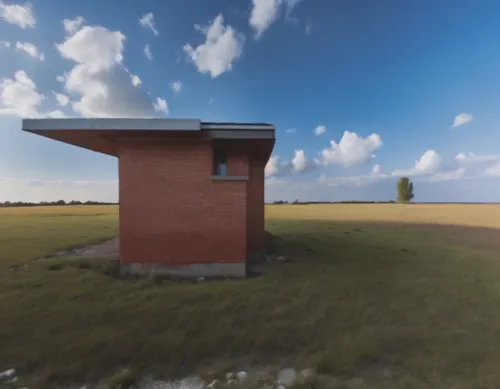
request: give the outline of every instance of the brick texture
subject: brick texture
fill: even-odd
[[[212,145],[210,141],[123,142],[118,143],[119,165],[120,233],[120,260],[125,263],[139,262],[150,263],[183,264],[214,262],[242,262],[246,261],[247,243],[247,181],[238,181],[212,180]],[[232,175],[249,175],[248,162],[246,156],[228,155],[228,172]],[[260,206],[263,216],[263,201]],[[260,225],[260,220],[251,226]],[[259,207],[252,202],[255,210]]]

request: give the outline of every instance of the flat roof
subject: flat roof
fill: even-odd
[[[22,124],[22,130],[59,141],[117,157],[118,150],[117,141],[164,141],[170,139],[184,138],[195,139],[211,139],[220,141],[244,141],[245,147],[252,148],[256,142],[266,155],[271,153],[275,139],[275,126],[266,123],[216,122],[203,122],[198,119],[144,118],[44,118],[40,119],[23,119]]]
[[[275,130],[274,126],[267,123],[249,123],[227,122],[202,122],[198,119],[145,118],[138,119],[134,118],[56,118],[52,119],[44,118],[42,119],[24,119],[22,126],[24,131],[57,130],[98,130],[102,131],[111,130],[124,130],[165,131],[192,131],[215,130],[249,130],[253,131],[266,130]]]

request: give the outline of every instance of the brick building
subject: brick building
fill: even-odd
[[[120,261],[134,272],[148,272],[152,270],[172,274],[206,276],[216,275],[245,276],[247,271],[247,258],[262,253],[264,225],[264,168],[274,147],[275,131],[273,125],[261,123],[208,123],[190,119],[24,119],[22,130],[119,158],[119,197]]]

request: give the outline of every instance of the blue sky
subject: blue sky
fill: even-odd
[[[126,2],[111,0],[91,1],[35,0],[29,3],[0,0],[0,200],[36,201],[66,199],[115,201],[117,197],[117,159],[21,132],[21,117],[114,117],[127,116],[194,117],[209,121],[265,121],[276,125],[277,140],[274,153],[266,168],[266,200],[389,200],[395,198],[395,181],[404,174],[415,182],[415,201],[500,201],[500,27],[500,3],[495,1],[403,1],[225,0],[183,0]]]

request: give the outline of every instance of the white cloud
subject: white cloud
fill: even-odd
[[[468,166],[482,164],[486,164],[498,161],[500,161],[500,155],[496,154],[484,155],[475,155],[473,152],[465,153],[460,152],[455,158],[458,164],[462,166]]]
[[[59,93],[53,91],[53,93],[56,99],[58,105],[64,107],[69,103],[69,99],[65,94]]]
[[[382,172],[380,165],[379,164],[373,166],[371,173],[367,175],[347,176],[333,176],[329,177],[322,173],[319,179],[319,183],[325,185],[334,187],[351,186],[363,186],[373,184],[391,177],[391,176]]]
[[[208,103],[209,105],[213,104],[214,100],[215,102],[214,98],[210,98]]]
[[[456,128],[456,127],[464,125],[473,121],[474,119],[473,115],[469,113],[462,113],[456,116],[452,125],[451,128]]]
[[[55,45],[62,56],[76,63],[71,71],[57,79],[64,83],[65,90],[69,93],[78,96],[77,100],[73,101],[71,105],[74,112],[85,117],[156,117],[156,111],[150,96],[141,88],[135,87],[131,81],[130,73],[124,69],[122,65],[125,37],[120,31],[111,31],[101,26],[84,26],[73,35],[66,37],[65,42]]]
[[[145,28],[151,30],[157,37],[159,34],[155,27],[154,18],[153,13],[147,13],[140,18],[139,23]]]
[[[163,99],[157,97],[156,101],[154,105],[154,109],[159,112],[161,112],[167,114],[169,113],[168,108],[167,102]]]
[[[291,129],[287,129],[286,132],[286,133],[291,134],[296,133],[296,129],[294,128],[289,128]]]
[[[37,59],[43,62],[45,58],[44,54],[39,52],[37,46],[31,43],[25,42],[16,42],[16,50],[20,52],[24,52],[32,57]]]
[[[292,166],[292,171],[297,172],[301,172],[306,173],[314,170],[319,167],[320,163],[318,160],[312,160],[307,158],[303,150],[295,150],[295,155],[291,162]]]
[[[458,168],[456,169],[444,171],[439,171],[433,174],[428,177],[424,178],[424,181],[431,182],[439,182],[444,181],[457,180],[465,178],[467,172],[465,168]]]
[[[194,48],[189,44],[184,45],[184,50],[199,72],[203,74],[209,73],[212,78],[216,78],[223,73],[232,69],[232,63],[241,57],[244,40],[244,36],[228,25],[224,27],[223,15],[219,14],[210,25],[204,27],[195,25],[195,29],[205,35],[205,42]]]
[[[488,167],[484,172],[484,175],[487,176],[500,176],[500,163],[497,163],[492,166]]]
[[[5,48],[9,48],[11,47],[11,43],[7,41],[0,40],[0,49]]]
[[[283,164],[279,156],[271,156],[268,161],[265,167],[265,176],[267,177],[278,176],[283,175],[287,173],[289,168],[288,164]]]
[[[62,56],[79,64],[84,65],[89,72],[96,73],[103,70],[107,70],[117,64],[121,64],[123,58],[124,42],[126,38],[120,31],[112,31],[100,26],[93,27],[85,26],[75,34],[68,38],[61,44],[56,44],[56,47]]]
[[[382,145],[381,137],[377,134],[372,134],[365,138],[360,137],[354,132],[345,131],[342,138],[338,144],[333,139],[331,142],[331,147],[322,151],[323,164],[333,164],[345,167],[350,167],[363,164],[369,161],[375,157],[374,152],[379,149]]]
[[[312,160],[306,157],[304,150],[295,150],[294,156],[292,160],[288,162],[282,162],[279,156],[272,156],[268,161],[265,168],[265,177],[280,176],[284,176],[290,173],[307,173],[312,171],[316,169],[320,166],[320,162],[316,159]]]
[[[36,22],[33,12],[31,3],[25,3],[24,5],[18,4],[6,4],[2,1],[0,1],[0,18],[8,23],[16,25],[23,29],[28,28],[35,28]]]
[[[324,134],[326,131],[326,127],[323,125],[318,125],[314,130],[314,134],[317,136]]]
[[[249,21],[250,26],[252,27],[255,32],[255,38],[259,39],[262,35],[278,17],[279,13],[280,0],[252,0],[253,5]]]
[[[181,91],[182,87],[182,83],[179,79],[171,84],[171,88],[172,88],[174,92],[179,93]]]
[[[133,86],[137,87],[141,85],[142,85],[142,81],[137,75],[131,74],[130,75],[132,83]]]
[[[38,108],[45,98],[45,96],[37,92],[35,83],[31,80],[24,70],[19,70],[14,74],[14,79],[4,78],[0,79],[0,115],[9,115],[23,117],[38,117],[39,115]]]
[[[457,164],[466,171],[469,176],[500,176],[500,154],[477,155],[471,152],[466,153],[462,153],[457,154],[455,158]]]
[[[420,159],[415,162],[415,166],[413,168],[406,170],[395,170],[393,173],[394,176],[416,176],[429,175],[433,174],[438,173],[441,167],[442,158],[435,150],[429,149],[424,153]]]
[[[146,57],[150,60],[154,59],[153,58],[152,51],[151,53],[151,48],[149,44],[146,44],[144,48],[144,53]]]
[[[377,176],[381,174],[381,166],[379,164],[375,164],[377,165],[374,165],[372,169],[372,173],[373,175],[377,175]]]
[[[249,23],[255,33],[255,39],[260,39],[263,33],[279,18],[282,8],[285,7],[285,19],[288,21],[296,21],[291,19],[290,14],[296,6],[301,0],[252,0],[252,8],[249,20]]]
[[[72,35],[78,31],[81,27],[84,24],[85,20],[83,17],[79,16],[74,19],[64,19],[63,21],[64,29],[67,34]]]

